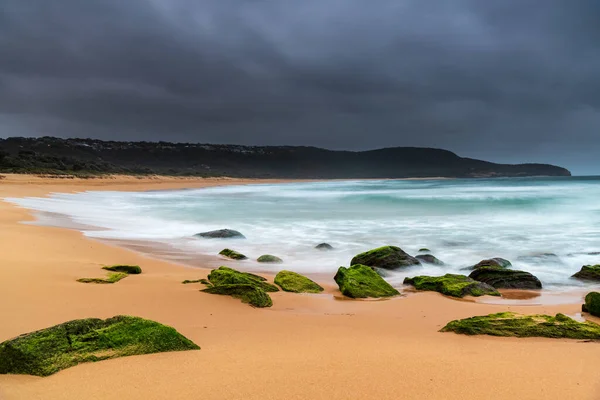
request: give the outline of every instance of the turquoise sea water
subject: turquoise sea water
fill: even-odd
[[[215,254],[225,247],[231,247],[253,258],[266,253],[274,254],[286,260],[283,265],[259,267],[276,270],[284,268],[306,273],[333,273],[341,265],[347,265],[355,253],[383,245],[397,245],[412,255],[425,246],[448,265],[443,267],[423,265],[388,277],[394,283],[400,283],[406,275],[456,272],[485,258],[501,256],[512,261],[514,267],[532,272],[540,278],[546,287],[554,290],[583,285],[568,277],[585,264],[600,264],[600,255],[588,254],[600,251],[600,177],[580,178],[540,178],[473,180],[379,181],[349,181],[220,187],[201,189],[136,193],[122,192],[90,192],[75,194],[55,194],[47,198],[8,199],[14,203],[45,213],[44,223],[59,224],[65,219],[51,218],[57,215],[67,216],[76,223],[89,226],[80,228],[90,237],[160,242],[192,257],[196,254]],[[248,239],[227,241],[196,239],[194,233],[228,227],[241,231]],[[326,241],[336,248],[331,252],[314,251],[314,245]],[[258,264],[250,260],[235,265],[251,270],[258,268]],[[558,257],[529,257],[551,252]]]

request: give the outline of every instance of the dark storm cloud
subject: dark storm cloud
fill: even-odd
[[[165,140],[251,144],[304,144],[335,148],[356,149],[408,145],[442,147],[470,156],[510,162],[542,161],[559,163],[581,171],[598,164],[595,159],[600,150],[600,23],[600,3],[596,1],[538,0],[401,0],[316,0],[292,1],[248,0],[27,0],[3,0],[0,9],[0,136],[25,135],[91,136],[110,139]]]

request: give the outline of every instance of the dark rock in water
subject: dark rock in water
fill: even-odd
[[[219,254],[225,257],[235,260],[246,260],[248,257],[236,251],[229,249],[223,249]]]
[[[322,250],[333,250],[333,246],[327,243],[321,243],[316,246],[315,249]]]
[[[534,254],[526,256],[521,256],[517,258],[517,261],[521,261],[531,263],[540,264],[547,263],[558,264],[562,264],[562,260],[556,254],[552,253],[541,253],[539,254]]]
[[[47,376],[78,364],[135,355],[188,350],[198,350],[198,346],[180,334],[173,328],[153,321],[131,316],[117,316],[104,320],[94,318],[75,320],[34,332],[0,343],[0,374],[24,374],[40,376]]]
[[[431,250],[427,248],[421,248],[420,250],[419,248],[419,253],[431,253]]]
[[[595,316],[600,317],[600,293],[596,292],[591,292],[586,295],[584,304],[582,308],[582,312],[587,312]]]
[[[488,259],[480,261],[479,263],[468,269],[473,270],[483,267],[489,267],[508,268],[512,266],[511,262],[505,259],[499,257],[495,257],[497,258]]]
[[[485,295],[500,296],[500,294],[496,289],[489,285],[481,282],[478,282],[464,275],[447,274],[439,277],[425,276],[417,276],[413,278],[405,278],[404,284],[413,285],[417,290],[430,291],[436,291],[445,295],[462,298],[467,295],[479,297]]]
[[[495,288],[516,289],[541,289],[542,285],[538,278],[527,272],[495,267],[480,267],[472,272],[469,277],[477,281],[487,283]]]
[[[522,315],[510,312],[505,312],[490,315],[474,317],[450,322],[440,332],[452,332],[469,335],[485,335],[515,337],[536,337],[582,339],[600,339],[600,325],[590,322],[578,322],[563,314],[557,314],[553,317],[546,315]]]
[[[254,307],[261,308],[272,306],[272,301],[269,295],[265,291],[258,287],[251,284],[224,284],[222,285],[215,285],[202,290],[203,292],[212,294],[227,295],[241,299],[243,303],[247,303]]]
[[[236,238],[245,239],[245,236],[239,232],[235,230],[227,229],[222,229],[220,230],[210,231],[196,234],[195,236],[206,238],[220,238],[218,239]]]
[[[339,287],[340,291],[346,296],[353,298],[375,298],[396,296],[400,293],[388,283],[371,268],[364,265],[354,265],[348,268],[340,267],[334,278]]]
[[[422,255],[417,255],[415,258],[426,264],[440,265],[444,265],[446,264],[434,256],[430,254],[420,254]]]
[[[261,263],[283,263],[283,260],[280,258],[272,255],[266,254],[267,255],[263,255],[258,258],[257,261]]]
[[[207,279],[215,286],[238,284],[245,284],[257,287],[267,292],[276,292],[280,290],[276,286],[266,282],[266,279],[257,275],[238,271],[228,267],[222,266],[217,269],[212,270]]]
[[[324,289],[319,285],[313,281],[306,277],[297,273],[290,271],[284,271],[279,272],[275,277],[274,282],[281,287],[284,291],[288,292],[301,293],[321,293]]]
[[[386,269],[396,269],[416,265],[420,265],[420,261],[404,252],[403,250],[395,246],[385,246],[356,255],[351,261],[351,265],[355,265],[359,264]]]
[[[595,265],[593,266],[583,266],[579,272],[575,273],[572,277],[583,280],[598,281],[600,281],[600,265]]]

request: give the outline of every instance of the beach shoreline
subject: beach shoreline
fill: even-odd
[[[464,396],[501,399],[516,397],[524,399],[598,398],[600,385],[595,369],[600,352],[599,345],[569,340],[469,337],[437,332],[450,320],[503,311],[552,314],[559,312],[574,316],[580,312],[580,303],[518,306],[454,301],[435,293],[420,293],[383,301],[336,301],[336,287],[328,286],[324,295],[302,295],[280,292],[273,294],[272,309],[253,309],[232,298],[199,293],[200,285],[181,285],[181,280],[203,278],[211,268],[191,267],[87,238],[78,231],[20,223],[33,220],[32,212],[1,201],[0,205],[0,341],[76,318],[105,317],[122,314],[136,315],[170,325],[199,345],[200,351],[131,357],[78,366],[45,378],[0,375],[0,399],[115,399],[242,398],[247,399],[284,398],[339,399],[351,397],[386,399],[407,398],[460,399]],[[235,184],[280,183],[297,181],[214,178],[117,177],[90,179],[56,179],[10,174],[0,181],[0,198],[21,197],[94,190],[163,190]],[[81,285],[75,279],[101,274],[100,266],[115,263],[140,264],[145,273],[108,286]]]

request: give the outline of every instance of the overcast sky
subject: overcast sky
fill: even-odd
[[[600,0],[119,0],[0,0],[0,137],[45,135],[126,140],[160,140],[264,145],[285,144],[356,150],[393,146],[421,146],[445,148],[466,156],[502,162],[548,162],[568,167],[575,173],[600,173]]]

